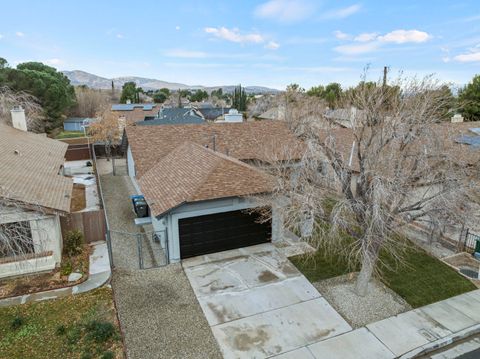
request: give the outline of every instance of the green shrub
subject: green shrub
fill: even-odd
[[[114,336],[115,332],[115,328],[113,324],[109,322],[97,321],[98,320],[93,320],[86,325],[86,330],[88,330],[87,339],[95,341],[97,343],[101,343],[105,342]]]
[[[93,355],[89,352],[85,352],[81,355],[81,359],[92,359],[93,357]]]
[[[71,274],[73,270],[72,264],[70,260],[64,260],[61,264],[60,271],[62,276],[67,276]]]
[[[67,330],[66,326],[62,324],[63,325],[58,325],[56,329],[56,334],[59,335],[63,335],[65,334]]]
[[[101,359],[114,359],[114,355],[115,356],[113,352],[110,351],[106,351],[102,354]]]
[[[20,328],[24,323],[24,321],[23,317],[17,315],[17,316],[12,320],[10,325],[12,330],[16,330]]]
[[[66,331],[66,335],[68,344],[72,345],[76,344],[80,340],[82,335],[81,328],[78,326],[73,326]]]
[[[67,233],[64,239],[63,248],[63,250],[64,254],[70,257],[74,256],[81,253],[83,249],[84,239],[83,233],[78,230],[72,230]]]

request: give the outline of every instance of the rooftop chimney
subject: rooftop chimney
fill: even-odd
[[[13,106],[15,107],[11,110],[12,124],[14,128],[24,131],[28,131],[27,126],[26,118],[24,109],[20,106]]]

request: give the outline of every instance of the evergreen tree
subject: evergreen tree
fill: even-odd
[[[247,97],[244,89],[243,89],[241,85],[238,85],[234,90],[232,101],[232,107],[236,109],[241,112],[246,111],[247,107]]]

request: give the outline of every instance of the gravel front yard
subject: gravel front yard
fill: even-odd
[[[128,358],[133,359],[166,358],[177,359],[209,359],[222,358],[216,341],[213,336],[188,280],[179,264],[172,264],[162,268],[139,271],[119,271],[114,273],[113,284],[115,299],[125,337]]]
[[[347,275],[341,276],[313,283],[313,284],[330,304],[347,320],[352,327],[358,328],[370,323],[378,321],[401,313],[412,309],[410,305],[402,298],[378,280],[372,280],[369,284],[369,293],[364,297],[359,296],[354,293],[356,275]]]

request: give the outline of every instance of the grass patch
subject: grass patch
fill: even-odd
[[[61,131],[55,137],[55,139],[76,138],[79,137],[85,137],[85,135],[83,131]]]
[[[433,257],[423,250],[412,244],[406,251],[404,257],[404,263],[397,266],[392,258],[383,253],[382,260],[385,264],[382,270],[382,282],[402,297],[414,308],[420,307],[429,304],[476,289],[475,285],[439,259]],[[336,256],[327,256],[319,251],[312,256],[298,256],[290,258],[294,265],[312,282],[318,281],[346,274],[352,271],[345,260]],[[361,267],[355,264],[353,271],[358,271]]]
[[[415,308],[423,306],[477,289],[475,285],[456,271],[440,260],[430,255],[422,249],[412,245],[406,252],[405,257],[405,264],[395,269],[393,259],[384,256],[383,260],[393,269],[384,269],[382,281],[393,290],[406,300],[411,306]]]
[[[55,300],[4,308],[0,308],[0,358],[46,358],[50,359],[63,358],[122,358],[122,344],[119,337],[112,297],[111,289],[101,288],[88,293]]]

